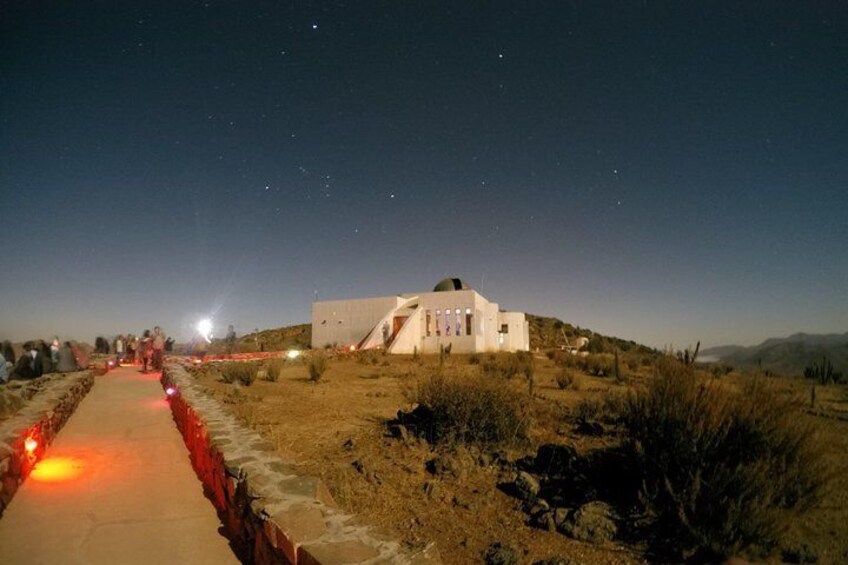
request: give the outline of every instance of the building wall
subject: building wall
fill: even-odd
[[[442,346],[450,346],[452,352],[461,353],[529,350],[529,326],[522,312],[500,312],[497,303],[491,303],[474,290],[442,291],[413,295],[319,302],[313,303],[312,323],[313,327],[312,346],[318,348],[334,344],[340,347],[358,346],[373,328],[374,332],[363,345],[367,348],[382,347],[382,328],[384,324],[394,332],[394,318],[408,316],[407,321],[393,338],[389,352],[412,354],[416,349],[421,353],[438,353]],[[500,332],[505,325],[508,332]]]
[[[524,313],[520,312],[499,312],[498,315],[500,330],[506,329],[506,332],[501,331],[499,338],[499,348],[503,351],[525,351],[529,350],[529,324]]]
[[[321,348],[327,345],[336,345],[340,347],[345,347],[358,344],[387,313],[398,306],[404,299],[399,296],[314,302],[312,306],[312,348]]]

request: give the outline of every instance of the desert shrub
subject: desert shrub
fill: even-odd
[[[377,354],[375,350],[362,350],[356,353],[357,363],[365,365],[377,365],[379,361]]]
[[[515,353],[504,353],[490,356],[481,366],[483,374],[488,376],[509,379],[522,374],[529,379],[533,376],[535,369],[535,364],[532,354],[525,352],[519,352]]]
[[[468,356],[468,364],[471,365],[479,365],[481,361],[481,357],[478,353],[474,353]]]
[[[255,363],[237,362],[229,362],[220,364],[219,371],[224,382],[231,383],[238,381],[245,386],[250,386],[256,378],[258,367]]]
[[[268,362],[266,366],[266,380],[270,382],[276,382],[278,381],[285,363],[283,359],[279,358],[275,358]]]
[[[824,385],[843,382],[843,375],[840,371],[835,371],[833,365],[825,355],[820,363],[814,362],[805,368],[803,373],[805,378],[809,379],[813,379]]]
[[[436,372],[420,384],[415,399],[428,415],[427,422],[419,432],[431,443],[490,445],[505,445],[521,443],[526,440],[530,424],[530,415],[526,397],[517,394],[513,386],[501,379],[492,379],[481,376],[465,377],[445,376]]]
[[[309,376],[310,380],[317,383],[322,377],[326,370],[328,365],[327,358],[320,351],[316,351],[310,357],[308,361]]]
[[[787,398],[778,396],[762,381],[752,381],[739,393],[723,388],[720,383],[671,375],[659,375],[644,390],[631,396],[624,406],[623,425],[627,438],[626,447],[632,458],[635,474],[643,485],[640,499],[652,529],[654,547],[669,559],[716,559],[750,550],[773,547],[792,514],[808,509],[819,501],[825,482],[823,452],[807,424],[797,416],[797,410]]]
[[[563,368],[556,376],[556,380],[558,387],[562,390],[570,389],[577,391],[581,389],[580,375],[567,368]]]
[[[613,374],[614,370],[614,360],[612,356],[607,354],[591,354],[587,356],[578,358],[576,366],[587,374],[593,376],[609,376]]]

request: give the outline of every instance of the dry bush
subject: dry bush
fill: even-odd
[[[501,353],[492,355],[481,365],[483,374],[488,376],[509,379],[522,374],[531,380],[535,371],[535,364],[532,354],[525,352],[518,352],[516,353]]]
[[[321,351],[315,351],[310,357],[308,361],[309,379],[316,383],[321,379],[327,368],[328,364],[326,356]]]
[[[357,363],[364,365],[377,365],[379,361],[377,353],[375,350],[362,350],[355,353]]]
[[[255,380],[258,369],[258,364],[251,362],[228,362],[220,365],[219,369],[222,379],[229,384],[237,381],[246,386],[250,386]]]
[[[278,358],[274,358],[267,363],[266,368],[266,380],[270,382],[276,382],[278,381],[285,363],[284,359]]]
[[[476,376],[468,377],[444,376],[436,373],[420,384],[415,399],[427,414],[426,422],[419,431],[431,443],[490,445],[508,445],[521,443],[526,440],[530,424],[530,413],[526,397],[516,393],[515,388],[503,380]]]
[[[633,471],[643,484],[640,499],[655,535],[653,544],[663,559],[717,559],[745,551],[762,551],[774,546],[793,514],[808,509],[819,501],[826,481],[823,452],[811,429],[788,399],[778,395],[762,381],[749,382],[740,393],[688,374],[681,375],[680,364],[675,361],[678,368],[653,380],[645,390],[631,396],[624,408],[623,422],[634,467]]]
[[[579,357],[576,363],[577,367],[589,375],[602,377],[614,375],[614,359],[612,355],[606,354],[591,354],[585,357]]]
[[[563,368],[556,376],[556,383],[561,390],[571,389],[577,391],[581,389],[582,385],[579,374],[567,368]]]

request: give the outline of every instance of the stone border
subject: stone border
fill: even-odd
[[[35,464],[76,409],[80,402],[91,389],[94,383],[93,371],[88,370],[56,376],[50,382],[13,416],[0,423],[0,517],[8,505],[22,482],[26,479]],[[26,453],[25,442],[28,437],[38,442],[33,453]]]
[[[172,413],[189,451],[192,463],[223,523],[226,534],[238,555],[244,563],[321,565],[363,563],[386,563],[420,565],[435,565],[441,562],[434,544],[415,554],[405,552],[397,541],[384,537],[338,508],[320,479],[299,474],[295,467],[278,456],[273,445],[239,423],[197,385],[180,362],[172,358],[166,365],[162,375],[163,388],[174,387],[178,390],[170,399]]]

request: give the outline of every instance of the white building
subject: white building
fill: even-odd
[[[501,312],[496,303],[491,303],[459,279],[447,278],[438,283],[432,292],[371,298],[314,302],[312,308],[312,348],[329,346],[360,349],[386,348],[390,353],[412,353],[416,350],[422,353],[437,353],[442,345],[451,347],[451,351],[461,353],[529,350],[529,325],[523,312]]]

